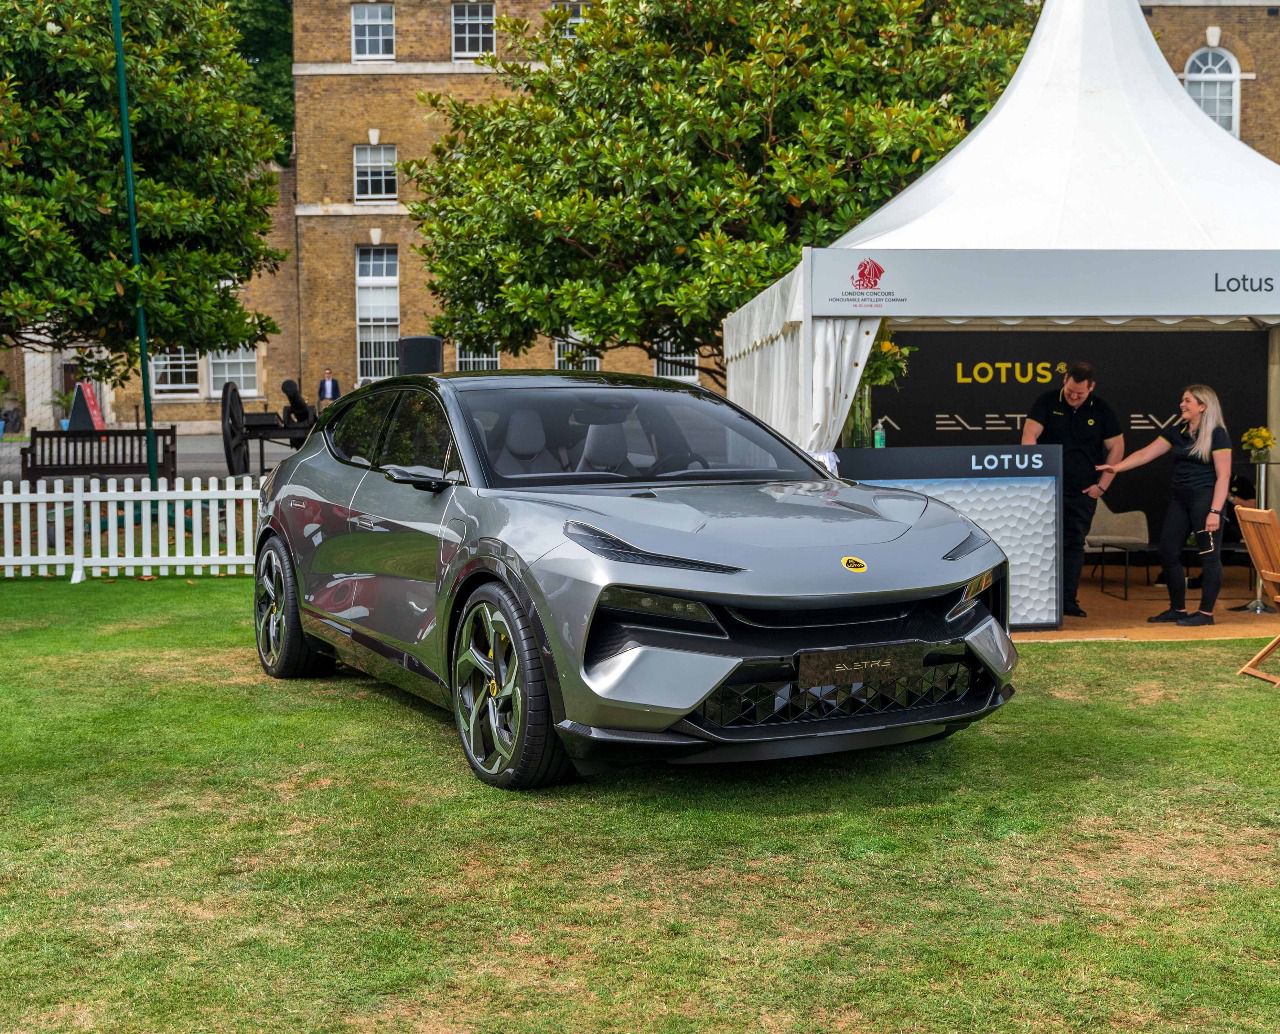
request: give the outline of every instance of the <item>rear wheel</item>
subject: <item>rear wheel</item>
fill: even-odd
[[[276,678],[294,678],[327,674],[332,670],[333,660],[321,652],[302,629],[298,606],[298,595],[291,560],[285,544],[277,537],[271,537],[259,553],[255,574],[254,611],[256,641],[261,664],[267,673]]]
[[[513,592],[496,582],[483,585],[467,600],[453,646],[453,693],[455,720],[467,759],[476,775],[488,784],[509,789],[528,789],[567,780],[573,768],[554,729],[543,666],[530,621]]]

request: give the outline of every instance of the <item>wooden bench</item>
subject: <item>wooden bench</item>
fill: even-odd
[[[21,449],[21,480],[30,482],[51,478],[148,476],[146,431],[137,429],[70,431],[43,431],[32,428],[30,444]],[[167,479],[172,485],[176,477],[176,426],[155,429],[158,477]]]

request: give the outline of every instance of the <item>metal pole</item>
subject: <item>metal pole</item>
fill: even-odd
[[[141,262],[137,223],[131,136],[128,112],[128,96],[126,84],[120,0],[112,0],[111,9],[114,40],[127,202],[133,267],[136,272],[141,270]],[[156,444],[153,420],[145,313],[139,284],[135,307],[139,345],[146,433],[146,443],[149,477],[152,490],[157,489],[158,475]]]

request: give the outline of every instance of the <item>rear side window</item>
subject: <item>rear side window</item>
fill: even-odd
[[[395,466],[443,473],[451,439],[447,418],[438,400],[426,391],[405,392],[391,420],[378,462],[378,466]]]
[[[329,441],[335,453],[343,460],[367,466],[371,465],[383,424],[395,397],[394,393],[385,391],[366,396],[352,404],[341,414],[329,432]]]

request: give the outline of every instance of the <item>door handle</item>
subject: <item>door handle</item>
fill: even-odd
[[[305,502],[296,498],[289,498],[288,505],[292,508],[305,508],[306,504]]]
[[[367,516],[362,515],[357,517],[349,517],[347,521],[365,530],[374,530],[378,527],[378,522]]]

